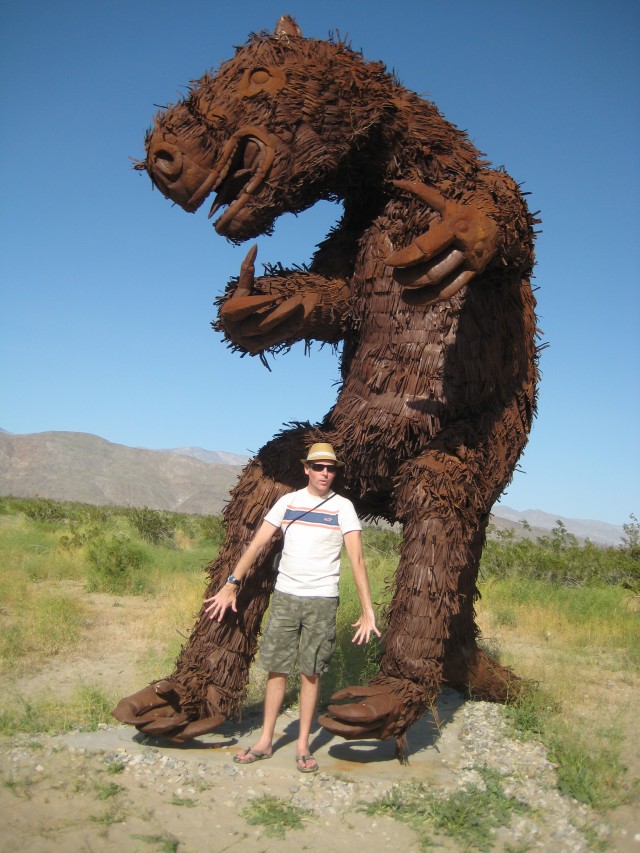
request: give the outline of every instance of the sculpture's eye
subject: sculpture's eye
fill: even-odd
[[[259,68],[251,72],[250,77],[250,85],[262,86],[266,83],[271,79],[271,75],[268,69],[263,68]]]
[[[262,66],[246,70],[238,87],[239,93],[242,97],[251,97],[260,93],[276,94],[286,82],[286,78],[282,69],[274,67],[270,68]]]

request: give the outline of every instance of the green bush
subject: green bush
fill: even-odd
[[[145,507],[141,509],[131,509],[128,514],[131,522],[143,540],[152,544],[173,546],[175,542],[176,516],[164,511],[155,511]]]
[[[18,504],[21,512],[32,520],[49,524],[55,524],[64,521],[68,516],[64,503],[42,498],[36,498],[22,501]]]
[[[396,559],[399,557],[400,549],[402,542],[402,536],[394,530],[384,528],[364,527],[362,534],[363,548],[366,552],[368,557],[372,555],[378,556],[383,558]]]
[[[87,556],[90,567],[88,574],[88,591],[118,594],[142,594],[149,591],[150,585],[143,570],[148,562],[148,556],[142,547],[126,537],[122,536],[114,539],[99,538],[87,548]]]
[[[628,573],[621,583],[625,588],[629,589],[636,595],[640,595],[640,524],[634,514],[631,514],[629,522],[622,525],[625,532],[623,538],[623,548],[628,557]]]
[[[224,519],[220,516],[201,516],[199,523],[199,535],[204,539],[219,547],[222,543],[225,533]]]
[[[14,502],[11,498],[0,496],[0,515],[14,515],[17,511],[15,507]]]
[[[588,541],[581,545],[573,535],[568,533],[560,520],[549,536],[538,537],[535,541],[525,539],[516,541],[512,530],[500,531],[490,530],[490,535],[484,547],[480,569],[481,577],[485,579],[499,579],[516,578],[540,581],[557,587],[608,586],[623,586],[634,589],[634,584],[640,584],[640,558],[636,557],[632,545],[601,547]]]
[[[65,532],[60,537],[59,542],[62,548],[71,550],[80,548],[100,538],[104,531],[104,527],[98,524],[73,520],[69,522]]]
[[[8,496],[0,499],[0,515],[12,515],[21,514],[31,520],[55,527],[72,523],[90,523],[98,525],[106,525],[117,510],[113,508],[68,501],[59,501],[42,498],[17,498]]]

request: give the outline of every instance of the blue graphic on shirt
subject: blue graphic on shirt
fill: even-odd
[[[324,527],[339,528],[338,513],[328,513],[325,511],[302,511],[291,507],[287,507],[283,520],[283,524],[290,524],[300,519],[300,523],[306,524],[319,525]]]

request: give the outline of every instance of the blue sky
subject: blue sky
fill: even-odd
[[[543,213],[536,274],[539,321],[548,348],[543,353],[538,417],[517,474],[502,501],[511,507],[621,523],[640,513],[639,294],[637,200],[640,196],[638,156],[640,8],[636,1],[544,0],[524,4],[511,0],[460,0],[454,4],[412,0],[358,2],[245,0],[236,6],[212,0],[114,0],[97,2],[8,0],[0,11],[1,161],[0,427],[15,433],[61,430],[90,432],[124,445],[157,448],[190,445],[251,455],[289,420],[319,420],[335,401],[339,361],[329,349],[315,346],[309,358],[300,346],[273,361],[271,374],[256,359],[234,356],[210,327],[213,300],[239,268],[248,246],[235,247],[216,235],[202,210],[190,216],[152,191],[147,176],[132,172],[130,158],[143,156],[143,137],[157,106],[176,100],[190,80],[230,57],[251,31],[272,30],[281,13],[294,14],[305,35],[321,38],[336,30],[368,59],[383,61],[407,87],[433,101],[498,166],[502,165],[528,190],[530,207]],[[271,238],[258,239],[260,262],[305,263],[338,215],[337,208],[325,203],[297,218],[283,217]]]

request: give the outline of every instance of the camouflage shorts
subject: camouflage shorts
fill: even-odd
[[[261,640],[259,662],[266,671],[288,674],[293,672],[296,656],[299,651],[299,668],[302,673],[309,676],[321,674],[327,670],[336,645],[336,619],[338,598],[314,597],[300,597],[276,591],[272,597],[268,621]]]

